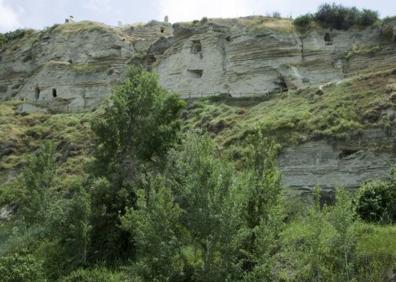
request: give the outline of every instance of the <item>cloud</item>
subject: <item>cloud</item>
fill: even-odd
[[[17,28],[21,26],[17,11],[6,5],[3,0],[0,0],[0,32],[4,32],[12,30]]]
[[[250,9],[249,1],[243,0],[202,0],[198,1],[194,0],[159,0],[159,5],[161,16],[168,15],[170,20],[173,22],[184,21],[190,21],[194,19],[200,19],[203,17],[207,17],[211,18],[216,17],[238,17],[254,13]]]
[[[83,8],[85,8],[94,12],[103,12],[110,11],[111,9],[111,4],[109,0],[88,0],[83,3]]]

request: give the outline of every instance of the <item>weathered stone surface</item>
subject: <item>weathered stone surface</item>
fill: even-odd
[[[27,103],[23,103],[19,105],[18,106],[16,112],[19,114],[26,114],[38,112],[42,112],[45,113],[49,111],[47,109],[43,107],[39,107],[32,104]]]
[[[342,186],[351,189],[356,188],[365,181],[376,179],[385,179],[390,176],[390,172],[396,161],[396,152],[392,149],[396,144],[396,136],[389,136],[383,131],[379,129],[366,130],[361,136],[347,141],[314,141],[284,149],[279,158],[279,164],[280,168],[283,173],[283,184],[287,187],[303,192],[310,192],[315,186],[319,186],[324,190]]]
[[[384,39],[381,27],[340,31],[317,28],[305,34],[296,33],[290,20],[259,17],[248,17],[236,19],[214,19],[199,22],[171,24],[152,21],[145,25],[130,26],[115,28],[92,22],[72,23],[58,26],[45,31],[28,33],[23,38],[11,41],[0,50],[0,100],[11,99],[25,100],[18,108],[18,112],[27,113],[43,111],[54,112],[70,112],[90,110],[98,106],[105,97],[111,94],[112,87],[124,78],[129,64],[140,64],[158,73],[161,84],[167,89],[178,93],[185,98],[221,95],[236,97],[264,96],[283,91],[308,87],[316,90],[313,99],[319,99],[327,85],[334,82],[347,81],[349,76],[389,69],[396,69],[396,42],[392,39]],[[388,177],[390,169],[395,162],[394,145],[395,139],[390,128],[386,132],[373,128],[356,139],[345,141],[314,141],[285,149],[279,157],[279,164],[283,173],[284,184],[298,191],[309,191],[318,184],[327,190],[340,185],[353,189],[366,180]],[[392,120],[396,117],[386,106],[386,100],[376,109],[362,113],[362,117],[370,125],[385,115]],[[389,81],[387,88],[390,102],[396,100],[395,81]],[[225,125],[219,123],[210,130],[215,133]],[[10,152],[6,147],[4,154]]]
[[[28,103],[48,107],[56,111],[81,111],[91,109],[99,104],[105,96],[109,96],[114,85],[122,80],[126,73],[129,61],[135,56],[146,53],[150,46],[162,35],[170,34],[171,28],[167,24],[168,30],[161,33],[161,23],[151,23],[145,26],[138,27],[112,28],[101,24],[89,22],[80,22],[57,26],[51,30],[31,33],[18,40],[13,41],[6,45],[4,50],[0,51],[1,60],[0,71],[0,99],[8,99],[12,98],[23,99]],[[28,111],[34,111],[31,107]]]
[[[4,207],[0,208],[0,221],[6,221],[10,219],[15,213],[17,209],[17,206],[14,204],[9,204],[11,205],[2,206]]]
[[[346,77],[357,73],[392,67],[396,65],[396,53],[394,44],[383,43],[378,28],[368,28],[364,30],[353,29],[348,31],[330,31],[323,29],[317,29],[303,36],[293,30],[283,31],[266,28],[251,30],[236,20],[221,20],[216,25],[209,23],[205,24],[187,25],[178,24],[175,28],[175,42],[164,54],[156,65],[156,69],[160,76],[161,83],[167,88],[180,93],[184,97],[195,97],[216,95],[227,93],[234,97],[253,96],[260,96],[274,92],[337,81]],[[331,44],[323,39],[327,33],[331,38]],[[198,44],[200,45],[199,52],[193,47]]]
[[[69,23],[46,31],[31,33],[6,45],[0,52],[1,61],[0,70],[0,99],[24,98],[31,102],[48,105],[54,103],[58,111],[79,111],[93,108],[111,93],[111,88],[124,77],[129,63],[139,63],[158,72],[161,84],[166,88],[179,93],[183,97],[196,97],[226,94],[236,97],[255,96],[336,81],[361,72],[380,70],[396,66],[396,44],[382,39],[380,27],[371,27],[364,29],[351,29],[347,31],[328,30],[319,28],[303,35],[296,32],[290,20],[261,17],[247,17],[236,19],[214,19],[199,22],[171,24],[152,21],[145,25],[130,26],[115,28],[92,22]],[[56,98],[52,93],[56,88]]]

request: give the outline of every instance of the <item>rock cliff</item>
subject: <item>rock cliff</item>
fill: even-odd
[[[82,22],[57,25],[42,31],[26,31],[24,35],[9,42],[0,48],[0,100],[23,100],[18,106],[18,112],[79,112],[94,109],[105,97],[110,95],[112,87],[123,79],[130,64],[140,64],[158,73],[160,82],[167,89],[178,93],[185,98],[194,98],[220,95],[234,98],[259,97],[268,99],[282,92],[313,90],[319,98],[328,85],[369,73],[385,72],[396,68],[396,49],[395,38],[387,38],[382,35],[383,26],[374,26],[363,29],[353,28],[346,31],[331,30],[318,27],[303,33],[297,31],[290,20],[255,16],[235,19],[206,19],[189,23],[172,24],[153,21],[147,24],[116,28],[92,22]],[[392,148],[396,138],[373,122],[359,134],[360,138],[347,141],[330,141],[326,138],[309,138],[284,148],[279,158],[279,164],[284,174],[284,185],[303,191],[319,185],[329,189],[341,184],[353,189],[367,179],[387,177],[396,158]],[[396,93],[395,80],[393,73],[386,83],[388,94]],[[377,150],[378,144],[386,144],[386,149]],[[395,106],[380,108],[391,111],[391,117]],[[396,23],[391,28],[396,32]],[[370,124],[370,114],[367,118]]]

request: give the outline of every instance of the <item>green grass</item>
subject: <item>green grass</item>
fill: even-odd
[[[4,102],[0,104],[0,148],[6,146],[12,148],[12,153],[2,157],[0,161],[0,180],[4,180],[11,171],[19,171],[23,165],[27,156],[37,150],[42,143],[49,140],[55,143],[57,150],[57,157],[59,160],[59,173],[64,176],[79,175],[83,173],[83,166],[89,158],[92,147],[93,140],[89,123],[93,113],[83,113],[77,114],[73,113],[57,114],[49,115],[51,114],[38,113],[23,115],[18,115],[15,111],[18,103],[12,102]]]
[[[379,45],[374,45],[370,46],[355,46],[350,50],[346,52],[345,57],[346,60],[349,60],[355,56],[370,55],[374,55],[378,52],[382,50],[382,47]]]
[[[396,79],[396,71],[387,71],[348,79],[339,84],[323,86],[323,92],[319,93],[317,88],[309,88],[304,90],[273,94],[269,100],[216,98],[190,101],[190,105],[184,114],[184,130],[197,129],[208,132],[221,148],[229,149],[231,153],[240,154],[244,147],[244,143],[247,137],[261,129],[265,136],[272,138],[282,145],[291,145],[317,139],[348,139],[359,135],[364,129],[373,127],[392,128],[395,123],[382,113],[385,109],[396,110],[395,99],[387,89],[387,85]],[[5,182],[9,175],[17,174],[23,166],[27,156],[35,151],[43,141],[51,140],[56,144],[59,162],[59,173],[66,176],[82,174],[84,165],[91,157],[93,138],[89,123],[95,113],[73,113],[53,114],[37,113],[19,116],[15,111],[19,102],[1,102],[0,107],[0,148],[11,147],[11,152],[3,156],[0,161],[0,180]],[[391,150],[392,144],[385,144],[381,149]]]
[[[271,31],[285,33],[291,33],[295,32],[295,29],[293,23],[290,19],[284,18],[278,18],[258,16],[252,17],[246,17],[238,19],[239,23],[247,29],[247,31],[254,32],[258,32]]]
[[[72,70],[79,74],[85,74],[89,73],[102,72],[107,70],[108,68],[109,70],[109,65],[108,63],[102,64],[95,64],[92,63],[88,64],[72,64],[69,66],[73,69]]]
[[[112,28],[104,24],[96,22],[88,21],[79,21],[81,22],[69,23],[68,23],[56,26],[52,31],[53,32],[72,33],[76,33],[84,31],[91,32],[95,31],[102,32],[112,31]]]
[[[396,263],[396,225],[382,225],[366,224],[362,226],[361,234],[358,245],[358,251],[361,255],[368,256],[374,256],[381,255],[386,256],[393,257]]]
[[[241,101],[237,104],[223,100],[214,101],[210,99],[199,100],[192,103],[186,115],[186,128],[199,128],[209,132],[213,136],[220,146],[229,146],[241,142],[251,133],[259,129],[263,130],[264,134],[275,139],[280,143],[286,145],[295,144],[314,139],[346,139],[360,134],[363,129],[373,127],[384,127],[389,126],[389,119],[381,114],[384,109],[396,109],[396,104],[391,100],[390,95],[386,90],[386,85],[396,77],[391,71],[366,76],[356,77],[336,85],[330,85],[323,87],[323,94],[316,88],[309,88],[302,91],[291,91],[280,94],[274,94],[272,99],[252,105]]]

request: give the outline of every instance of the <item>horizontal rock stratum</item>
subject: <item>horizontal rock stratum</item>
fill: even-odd
[[[216,136],[221,146],[237,143],[258,125],[263,126],[269,135],[283,135],[283,149],[278,158],[284,185],[302,193],[309,192],[317,185],[331,192],[336,186],[345,186],[353,190],[366,180],[389,178],[391,168],[396,162],[396,136],[393,129],[396,123],[396,38],[384,38],[382,25],[340,31],[316,27],[302,34],[296,30],[291,20],[255,16],[235,19],[214,19],[172,24],[154,21],[144,25],[125,26],[116,28],[93,22],[82,22],[57,25],[42,31],[26,31],[0,48],[0,100],[17,100],[17,111],[24,113],[40,112],[47,117],[52,113],[86,112],[96,108],[106,96],[110,95],[113,87],[124,79],[129,65],[138,64],[157,73],[162,86],[187,98],[219,96],[234,102],[233,98],[261,97],[255,105],[222,108],[217,105],[208,105],[208,115],[196,117],[196,123]],[[11,156],[19,139],[39,135],[34,132],[12,131],[12,123],[0,128],[0,156]],[[11,164],[6,163],[6,179],[18,172],[10,157]],[[79,144],[62,143],[67,147],[78,148]],[[215,117],[226,110],[222,119]],[[7,104],[7,116],[12,111]],[[392,27],[396,34],[396,22]]]
[[[182,97],[189,98],[224,95],[235,97],[265,96],[273,93],[336,81],[355,74],[383,69],[396,65],[396,51],[394,43],[382,39],[380,26],[374,26],[363,29],[355,28],[345,31],[318,28],[303,34],[296,31],[291,20],[253,16],[234,19],[214,19],[172,24],[154,21],[147,24],[116,28],[93,22],[82,22],[57,25],[42,31],[27,31],[24,36],[5,45],[0,52],[0,99],[16,98],[25,100],[28,105],[22,111],[36,111],[49,109],[55,111],[80,111],[95,108],[105,96],[110,95],[112,87],[123,79],[129,64],[141,64],[157,72],[161,83],[166,89],[179,93]]]

